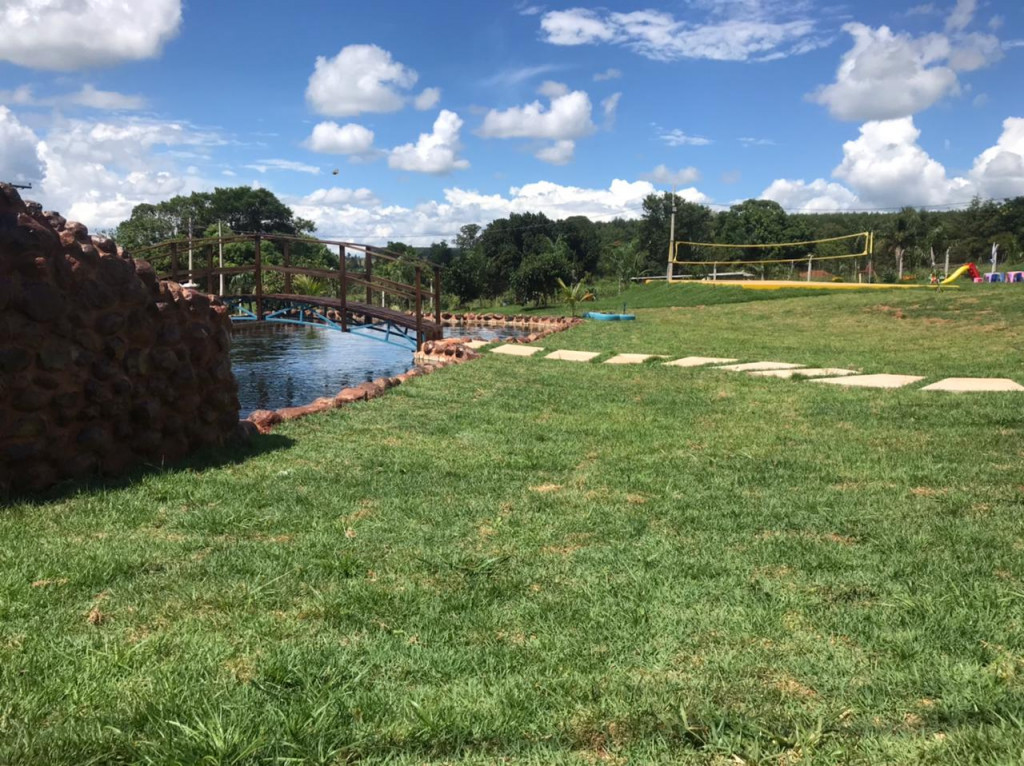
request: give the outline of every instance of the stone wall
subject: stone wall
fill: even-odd
[[[149,264],[129,258],[108,238],[89,235],[86,227],[23,201],[12,187],[0,183],[0,492],[41,489],[65,479],[118,474],[141,462],[156,464],[177,460],[201,446],[222,444],[238,427],[239,403],[230,361],[230,322],[226,308],[210,296],[159,280]]]

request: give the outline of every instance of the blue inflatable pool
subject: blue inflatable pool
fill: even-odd
[[[635,320],[635,315],[631,314],[619,314],[596,312],[589,312],[585,314],[585,318],[593,319],[603,321],[612,321]]]

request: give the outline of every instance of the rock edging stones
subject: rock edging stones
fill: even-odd
[[[322,397],[307,405],[271,410],[256,410],[240,423],[240,428],[246,435],[265,434],[281,423],[299,419],[314,414],[342,407],[356,402],[372,400],[381,396],[388,390],[413,378],[431,373],[440,368],[465,361],[478,356],[474,354],[457,359],[453,358],[436,359],[417,365],[406,372],[394,377],[383,377],[351,387],[345,388],[332,397]]]
[[[124,473],[137,464],[174,462],[200,447],[222,444],[237,431],[239,403],[230,360],[230,321],[227,308],[209,296],[157,278],[150,264],[130,258],[109,238],[89,235],[87,228],[22,199],[14,188],[0,183],[0,491],[38,491],[63,480]]]

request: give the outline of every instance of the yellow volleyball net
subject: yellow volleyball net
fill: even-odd
[[[866,274],[868,282],[873,280],[872,258],[874,251],[874,232],[860,232],[852,234],[804,241],[754,244],[678,240],[673,243],[669,274],[672,279],[796,279],[808,281],[860,281]],[[677,276],[676,267],[684,267],[687,273]]]

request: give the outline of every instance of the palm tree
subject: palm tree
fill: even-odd
[[[310,296],[329,296],[331,293],[331,286],[327,280],[303,274],[297,274],[292,277],[292,289],[294,294]]]
[[[570,306],[572,318],[576,316],[575,312],[576,307],[579,302],[593,299],[593,293],[589,291],[584,282],[586,274],[583,281],[582,279],[571,286],[567,285],[561,278],[557,278],[557,280],[563,301]]]

